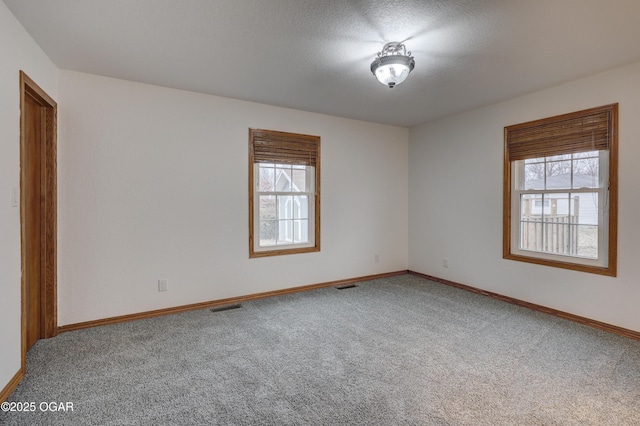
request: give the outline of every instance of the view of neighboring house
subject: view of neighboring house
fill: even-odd
[[[566,189],[566,192],[527,193],[522,195],[521,204],[521,225],[523,229],[522,249],[561,254],[573,254],[595,258],[598,252],[598,232],[599,198],[597,177],[592,175],[564,173],[526,182],[527,190],[553,190]],[[584,192],[584,188],[593,188],[593,191]],[[573,192],[577,189],[583,190],[580,192]]]

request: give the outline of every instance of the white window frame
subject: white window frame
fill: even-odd
[[[511,227],[511,252],[516,255],[561,262],[565,262],[597,267],[604,267],[608,266],[609,210],[609,151],[603,150],[599,152],[599,180],[597,188],[586,188],[534,189],[528,190],[524,189],[525,177],[525,160],[519,160],[511,163],[512,188],[511,197],[511,210],[512,214]],[[560,193],[565,194],[592,193],[598,192],[598,254],[597,259],[588,258],[575,255],[568,255],[521,249],[521,196],[525,194],[549,194]],[[573,161],[572,163],[571,182],[573,179]]]
[[[315,187],[315,167],[311,166],[299,165],[305,167],[305,181],[307,184],[307,191],[260,191],[259,184],[260,169],[261,163],[254,163],[253,168],[254,184],[253,215],[254,243],[253,252],[264,252],[286,250],[290,249],[315,247],[315,208],[316,202],[315,198],[316,194]],[[260,196],[280,196],[299,196],[306,195],[308,204],[307,233],[309,241],[302,243],[278,243],[264,246],[260,245]],[[283,166],[289,167],[292,165],[283,164]]]

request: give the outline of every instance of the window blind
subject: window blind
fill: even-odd
[[[319,159],[320,143],[320,137],[316,136],[298,134],[258,129],[250,129],[250,150],[254,163],[265,163],[288,164],[303,165],[316,167]]]
[[[617,114],[617,104],[613,104],[550,118],[505,127],[505,148],[508,161],[513,161],[557,155],[609,149],[614,127],[613,121]]]

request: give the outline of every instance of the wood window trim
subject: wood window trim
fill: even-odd
[[[260,129],[249,128],[249,177],[248,181],[249,207],[249,258],[256,258],[294,254],[316,252],[320,251],[320,226],[321,218],[320,209],[321,205],[320,154],[320,137],[308,135]],[[314,245],[309,247],[296,247],[259,251],[255,250],[255,240],[256,236],[254,230],[255,223],[254,210],[254,176],[254,164],[260,161],[265,162],[270,161],[293,164],[295,159],[309,154],[309,159],[304,161],[315,168],[314,181],[315,190],[314,203]],[[294,159],[289,161],[284,157],[277,160],[263,149],[257,147],[255,141],[259,139],[266,144],[272,144],[279,145],[280,141],[284,147],[283,152],[288,151],[291,153],[284,156],[290,156]]]
[[[617,254],[618,182],[618,103],[608,105],[505,127],[504,132],[503,219],[503,258],[530,263],[614,277],[617,275]],[[520,149],[515,159],[509,145],[513,134],[528,129],[536,129],[551,124],[570,121],[599,114],[606,114],[608,119],[607,127],[608,137],[606,145],[609,151],[609,205],[607,250],[608,254],[607,266],[601,267],[533,257],[512,253],[511,243],[512,239],[511,229],[512,215],[512,162],[519,159],[523,159],[530,155],[526,147]],[[545,146],[547,150],[553,151],[553,145],[548,138],[546,141],[538,142]],[[577,152],[575,146],[566,152]],[[574,145],[580,145],[579,141]]]

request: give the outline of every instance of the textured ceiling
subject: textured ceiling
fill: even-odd
[[[216,95],[382,123],[411,126],[640,60],[640,0],[407,0],[350,1],[339,0],[3,0],[8,7],[57,66],[61,68]],[[403,40],[415,58],[416,68],[402,85],[390,90],[377,82],[368,67],[385,42]]]

